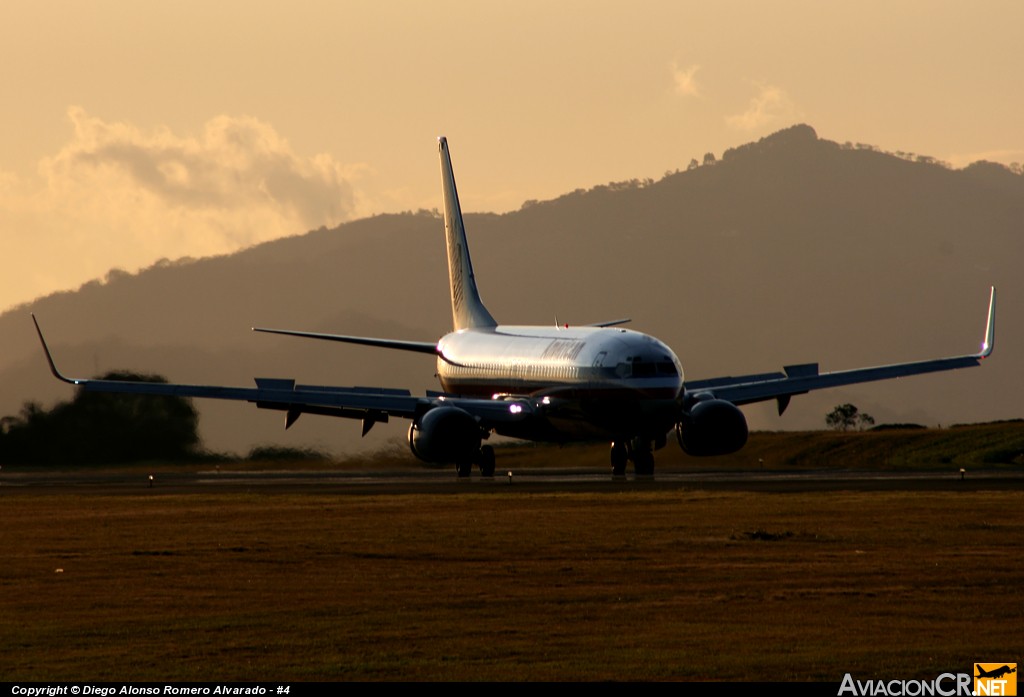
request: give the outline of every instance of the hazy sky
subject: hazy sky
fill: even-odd
[[[465,210],[500,211],[608,181],[653,177],[800,121],[813,125],[821,137],[919,153],[960,165],[982,158],[1008,163],[1024,161],[1024,37],[1024,3],[943,1],[771,2],[614,2],[292,1],[57,2],[13,0],[0,12],[0,54],[5,126],[0,133],[0,310],[56,289],[73,288],[116,267],[133,270],[160,259],[228,252],[249,244],[375,213],[439,207],[440,192],[435,137],[448,135]]]

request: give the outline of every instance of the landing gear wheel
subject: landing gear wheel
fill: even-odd
[[[488,445],[483,445],[480,450],[478,466],[482,477],[493,477],[495,470],[495,453],[493,447]]]
[[[634,464],[634,471],[637,476],[653,476],[654,472],[654,459],[651,441],[641,438],[636,438],[632,444],[631,453],[631,458]]]
[[[612,471],[612,476],[625,476],[628,459],[628,454],[625,442],[621,441],[613,441],[611,445],[610,456]]]
[[[654,476],[654,457],[652,452],[648,451],[639,451],[634,454],[634,471],[637,476]]]
[[[471,475],[472,467],[472,462],[466,462],[464,463],[456,463],[456,470],[458,478],[467,478]]]

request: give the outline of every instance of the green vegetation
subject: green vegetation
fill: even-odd
[[[129,394],[89,392],[79,389],[71,402],[60,402],[48,411],[35,402],[26,402],[19,415],[0,418],[0,465],[90,466],[165,463],[206,464],[212,462],[238,462],[237,456],[207,452],[201,449],[198,431],[198,413],[188,398]],[[254,464],[265,463],[326,463],[330,456],[315,449],[267,445],[254,447],[244,459]],[[98,379],[167,383],[165,377],[113,370]]]
[[[906,428],[878,427],[869,431],[855,432],[763,433],[754,436],[745,450],[727,458],[733,466],[750,466],[752,458],[757,458],[771,469],[872,469],[941,470],[949,468],[1016,467],[1024,465],[1024,420],[985,424],[975,424],[936,429],[925,429],[912,425]]]
[[[867,431],[753,432],[743,450],[727,456],[704,458],[688,456],[671,440],[656,455],[658,472],[821,470],[948,470],[963,467],[968,469],[1024,466],[1024,419],[986,424],[975,424],[928,430],[916,425],[891,426],[883,425]],[[496,447],[499,474],[508,469],[555,467],[606,469],[608,444],[592,444],[561,446],[513,442]],[[338,466],[384,466],[416,466],[416,462],[400,451],[343,460]]]
[[[939,429],[928,429],[916,424],[883,424],[868,431],[752,432],[747,445],[740,452],[721,457],[701,458],[688,456],[670,439],[666,447],[656,453],[657,472],[821,470],[948,470],[963,467],[969,469],[1024,466],[1024,419],[986,424],[972,424]],[[498,476],[509,470],[556,468],[585,469],[603,472],[608,468],[608,445],[603,443],[556,445],[497,440],[495,444]],[[246,467],[259,467],[261,462],[271,463],[277,468],[286,465],[301,469],[365,470],[374,471],[423,469],[423,463],[415,459],[404,445],[396,443],[386,449],[334,458],[315,459],[317,452],[300,451],[290,458],[258,458],[252,453]]]
[[[861,413],[855,405],[848,403],[837,405],[830,413],[826,415],[825,422],[830,429],[840,431],[846,431],[854,429],[865,429],[875,424],[875,419],[866,413]]]
[[[688,456],[671,440],[656,455],[658,472],[821,470],[944,470],[1013,467],[1024,466],[1024,419],[984,424],[959,425],[946,428],[928,428],[915,424],[883,424],[866,431],[752,432],[747,445],[737,453],[721,457],[699,458]],[[256,446],[244,457],[193,450],[188,456],[160,462],[166,469],[204,467],[214,462],[242,469],[365,470],[369,471],[414,470],[425,467],[403,444],[395,443],[381,450],[335,457],[317,449],[270,446]],[[499,475],[509,470],[552,468],[587,469],[604,472],[608,459],[608,445],[603,443],[554,445],[495,440]],[[0,463],[11,472],[42,461],[12,459],[6,447],[5,434],[0,434]],[[85,466],[95,467],[105,464],[132,466],[124,461],[112,458],[84,461]],[[148,472],[159,458],[150,454],[140,459]],[[46,460],[41,462],[64,465],[84,462],[70,457],[64,461]]]
[[[157,397],[141,395],[87,392],[79,388],[72,401],[59,403],[47,411],[35,402],[26,403],[19,416],[0,419],[0,463],[41,464],[87,464],[132,462],[142,460],[181,460],[196,457],[199,444],[198,414],[188,399],[177,397]],[[163,377],[126,372],[109,372],[99,379],[167,383]]]

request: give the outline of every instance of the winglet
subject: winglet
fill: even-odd
[[[43,348],[48,364],[53,375],[58,379],[69,384],[78,385],[85,381],[78,379],[71,379],[61,374],[57,368],[34,313],[32,313],[32,319]]]
[[[976,356],[980,359],[984,359],[991,355],[994,348],[995,322],[996,300],[996,289],[993,285],[990,292],[990,302],[989,306],[986,330],[981,352]]]

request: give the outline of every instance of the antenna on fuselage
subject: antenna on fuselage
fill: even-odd
[[[468,248],[462,214],[446,139],[440,136],[438,140],[444,210],[444,216],[454,330],[496,327],[497,323],[483,304],[476,285]]]

